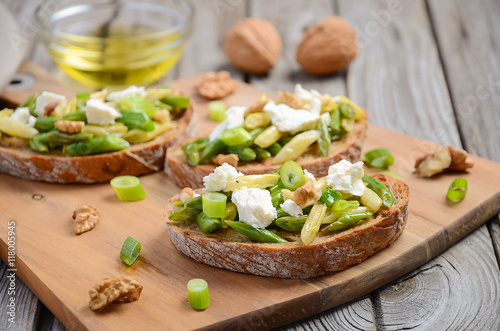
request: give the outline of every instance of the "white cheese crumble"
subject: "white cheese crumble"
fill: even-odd
[[[118,91],[117,91],[109,93],[106,99],[112,101],[119,102],[123,99],[134,96],[146,97],[147,93],[144,86],[138,87],[134,85],[133,85],[124,90]]]
[[[318,91],[314,90],[309,91],[303,88],[302,88],[301,84],[296,84],[294,94],[297,98],[305,104],[307,110],[311,112],[316,114],[320,114],[321,110],[322,101],[321,100],[321,95]]]
[[[31,115],[28,107],[18,107],[9,117],[20,122],[24,124],[28,127],[32,127],[35,125],[36,121],[36,117],[35,117]]]
[[[269,191],[264,189],[254,188],[247,189],[245,188],[233,192],[231,201],[236,205],[240,221],[253,226],[255,228],[263,229],[270,225],[277,216],[277,212],[272,203],[272,199]]]
[[[232,166],[227,163],[223,163],[220,167],[215,168],[214,172],[203,178],[203,180],[205,187],[202,192],[230,191],[227,188],[227,183],[239,177],[245,175],[238,171]]]
[[[35,114],[39,117],[44,117],[45,107],[51,103],[56,102],[62,107],[65,106],[66,102],[66,97],[61,95],[50,92],[43,92],[36,98],[35,105]]]
[[[315,176],[306,169],[303,170],[303,171],[306,178],[306,180],[314,182],[316,181]]]
[[[280,132],[289,132],[293,133],[313,129],[319,119],[319,115],[303,109],[295,109],[285,104],[275,104],[274,101],[270,101],[264,106],[263,110],[270,115],[272,124],[276,126]]]
[[[327,184],[334,189],[343,193],[349,193],[356,196],[362,196],[365,190],[365,186],[362,180],[363,174],[364,176],[363,162],[360,161],[353,164],[346,160],[341,160],[341,161],[329,167],[327,178]]]
[[[302,216],[303,214],[302,208],[293,201],[294,200],[288,199],[287,200],[279,206],[287,213],[291,216],[295,217]]]
[[[115,119],[121,117],[121,113],[114,108],[107,104],[99,100],[95,99],[89,99],[86,104],[86,113],[88,124],[106,125],[115,124]]]
[[[213,141],[226,129],[242,126],[244,125],[244,114],[246,110],[246,107],[234,106],[226,110],[225,114],[227,118],[217,126],[212,132],[209,136],[209,142]]]
[[[327,126],[329,126],[331,122],[331,114],[328,112],[326,112],[320,115],[321,119],[323,119],[325,122]]]

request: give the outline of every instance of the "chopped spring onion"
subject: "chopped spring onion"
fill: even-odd
[[[393,177],[394,178],[398,179],[402,178],[396,173],[389,171],[382,171],[378,173],[380,174]]]
[[[388,149],[384,148],[378,148],[380,149],[375,149],[367,152],[364,156],[365,158],[365,162],[368,166],[378,168],[387,168],[393,164],[394,162],[394,158],[390,151]]]
[[[141,200],[145,198],[146,194],[138,178],[134,176],[119,176],[112,179],[110,183],[114,190],[118,198],[123,201],[134,201]]]
[[[302,167],[296,162],[292,160],[288,160],[281,166],[280,171],[280,177],[284,187],[288,189],[293,191],[305,184],[306,180]]]
[[[120,258],[125,264],[129,265],[133,264],[138,257],[140,253],[141,249],[141,244],[136,240],[129,236],[130,237],[127,237],[123,245],[122,246],[120,254]]]
[[[467,191],[468,184],[466,179],[464,178],[456,178],[450,185],[450,186],[447,193],[447,199],[453,202],[458,202],[464,199]]]
[[[213,101],[208,104],[209,114],[210,119],[217,122],[222,122],[226,117],[225,112],[227,108],[225,104],[221,101]]]
[[[237,127],[233,128],[227,129],[222,132],[218,138],[220,140],[226,145],[228,146],[232,146],[237,145],[248,142],[252,140],[250,133],[243,128],[241,127]]]
[[[226,206],[227,196],[221,193],[215,192],[207,192],[202,195],[202,201],[203,211],[206,215],[210,217],[221,218],[226,216]]]
[[[192,279],[188,282],[187,286],[189,303],[190,303],[191,307],[197,310],[204,310],[209,306],[210,302],[210,297],[208,289],[208,284],[205,280],[201,279]]]

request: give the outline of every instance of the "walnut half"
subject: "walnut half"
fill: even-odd
[[[318,188],[310,181],[306,181],[304,185],[298,188],[294,193],[293,199],[297,205],[299,205],[303,209],[316,203],[321,197],[322,191]]]
[[[95,227],[99,220],[99,213],[97,209],[94,205],[84,203],[80,203],[77,207],[73,214],[73,219],[75,219],[74,224],[74,230],[75,234],[80,234],[89,231]]]
[[[90,289],[89,294],[90,297],[89,308],[93,310],[98,310],[115,301],[122,303],[123,302],[129,302],[136,301],[139,299],[143,286],[136,281],[125,277],[106,277],[100,282],[96,284]]]
[[[208,72],[200,82],[196,85],[196,89],[199,94],[205,98],[214,100],[216,99],[220,99],[232,93],[237,89],[237,85],[236,81],[232,79],[229,72],[225,71],[221,71],[217,73],[213,72]]]
[[[448,169],[453,170],[464,171],[473,166],[468,154],[465,150],[450,145],[448,146],[439,148],[433,153],[428,154],[418,159],[415,164],[416,173],[422,177],[429,177],[442,172]]]

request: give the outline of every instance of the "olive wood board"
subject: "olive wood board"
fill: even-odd
[[[163,210],[168,198],[180,191],[163,172],[140,177],[147,196],[144,200],[133,202],[120,202],[108,183],[98,184],[66,185],[27,181],[0,173],[0,257],[7,262],[7,244],[8,222],[14,220],[16,228],[16,260],[14,266],[18,275],[47,307],[71,330],[152,329],[176,330],[195,329],[266,329],[283,325],[358,298],[396,279],[425,263],[464,237],[500,211],[500,177],[492,175],[500,172],[500,164],[473,156],[474,166],[468,173],[445,173],[426,180],[415,175],[413,165],[416,158],[433,149],[435,144],[370,125],[364,151],[379,147],[390,148],[396,160],[390,170],[400,175],[410,188],[410,214],[405,230],[393,244],[360,264],[340,272],[312,279],[276,279],[238,273],[201,264],[179,253],[169,240],[163,217]],[[106,276],[129,276],[144,286],[140,299],[133,303],[113,304],[98,313],[88,309],[89,289]],[[72,213],[78,202],[90,202],[98,208],[101,220],[92,231],[79,235],[74,235]],[[194,311],[188,303],[186,285],[191,278],[202,278],[208,281],[211,298],[211,305],[204,311]],[[217,124],[208,119],[207,101],[196,95],[193,88],[200,76],[178,80],[170,84],[190,94],[196,104],[202,131],[206,133]],[[237,91],[224,99],[227,105],[250,105],[263,92],[245,83],[240,83]],[[137,261],[130,267],[121,262],[118,255],[126,236],[132,236],[142,244],[142,251]],[[445,197],[449,184],[458,176],[465,177],[469,183],[467,196],[461,203],[448,203]]]

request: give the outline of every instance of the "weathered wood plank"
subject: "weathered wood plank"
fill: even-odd
[[[466,0],[458,1],[446,0],[448,1],[428,1],[433,24],[435,29],[451,95],[466,149],[470,152],[500,162],[500,131],[498,127],[500,123],[500,112],[496,111],[500,102],[500,65],[499,61],[500,45],[500,25],[497,20],[500,15],[500,2],[491,0],[484,0],[471,2]]]

